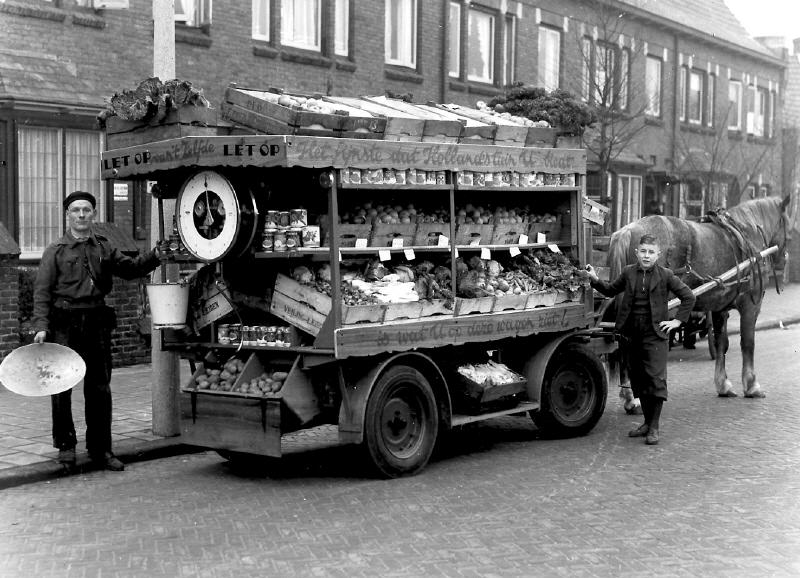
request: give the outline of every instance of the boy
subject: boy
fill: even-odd
[[[624,293],[616,315],[615,329],[627,338],[627,353],[629,377],[634,395],[640,399],[645,421],[641,426],[629,432],[629,437],[645,437],[645,444],[654,445],[659,442],[659,422],[663,402],[667,399],[667,373],[666,368],[669,332],[687,321],[696,299],[691,290],[670,270],[657,263],[660,253],[658,242],[654,236],[645,233],[641,238],[636,252],[638,263],[626,266],[618,278],[611,282],[600,280],[592,266],[588,264],[586,268],[592,286],[608,297]],[[669,319],[667,306],[670,291],[680,299],[680,305],[674,319]]]

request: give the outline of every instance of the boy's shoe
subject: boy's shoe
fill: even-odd
[[[647,436],[650,429],[648,424],[642,424],[637,428],[628,432],[628,437],[643,437]]]
[[[659,431],[656,429],[650,429],[646,436],[645,443],[648,445],[657,445],[659,442]]]
[[[93,456],[92,461],[99,466],[110,471],[123,471],[125,466],[112,452],[106,452],[101,456]]]
[[[57,457],[58,462],[66,466],[71,467],[75,466],[76,462],[76,453],[74,448],[60,449]]]

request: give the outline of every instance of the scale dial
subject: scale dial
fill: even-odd
[[[209,262],[219,260],[228,254],[233,248],[241,228],[242,211],[237,195],[228,179],[215,171],[202,171],[193,176],[185,182],[178,196],[176,210],[178,231],[188,251],[198,259]]]

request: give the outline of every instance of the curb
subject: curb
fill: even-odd
[[[99,470],[89,461],[87,453],[78,453],[77,465],[75,470],[70,472],[57,462],[49,459],[45,461],[17,467],[0,470],[0,490],[36,482],[46,481]],[[115,455],[128,465],[133,463],[206,451],[203,448],[182,443],[177,438],[166,438],[144,442],[120,442],[114,448]]]
[[[770,319],[756,322],[755,331],[785,328],[794,324],[800,323],[800,313],[780,320]],[[728,331],[728,335],[735,335],[740,333],[740,328],[737,322],[732,328],[729,323]]]

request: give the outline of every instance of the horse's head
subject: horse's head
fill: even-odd
[[[781,277],[785,267],[786,257],[786,249],[790,236],[790,228],[788,210],[791,196],[783,198],[777,197],[768,197],[751,200],[731,208],[730,213],[738,222],[754,232],[752,241],[759,245],[758,249],[762,250],[772,246],[778,246],[778,251],[772,257],[773,268],[777,276]]]

